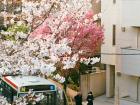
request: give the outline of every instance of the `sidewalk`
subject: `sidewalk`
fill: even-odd
[[[108,98],[104,95],[101,96],[97,97],[96,96],[93,104],[94,105],[114,105],[114,99],[112,98]],[[77,92],[69,88],[67,88],[67,94],[71,97],[73,98],[77,93]],[[53,82],[57,85],[57,86],[62,88],[62,85],[50,79],[49,80]],[[83,105],[87,105],[87,103],[85,102],[83,102]]]
[[[114,105],[114,99],[112,98],[108,98],[104,95],[102,96],[96,97],[94,101],[93,105]],[[87,105],[86,102],[83,102],[83,105]]]

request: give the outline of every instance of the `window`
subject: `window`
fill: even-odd
[[[1,79],[1,83],[0,90],[1,88],[0,93],[0,94],[7,98],[7,101],[11,103],[12,101],[13,103],[13,101],[17,95],[17,92],[10,86],[5,82],[2,80]]]
[[[33,91],[37,91],[50,90],[55,90],[55,86],[53,85],[36,85],[32,86],[29,86],[21,87],[20,91],[23,92],[27,92],[31,89],[35,90]]]
[[[115,45],[116,43],[116,25],[113,25],[112,34],[112,45]]]

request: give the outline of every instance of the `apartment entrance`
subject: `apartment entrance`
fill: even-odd
[[[115,66],[113,65],[107,65],[106,72],[106,96],[109,97],[114,97],[115,91]]]

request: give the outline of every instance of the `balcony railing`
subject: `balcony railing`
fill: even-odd
[[[140,50],[138,49],[123,49],[121,50],[122,52],[121,63],[122,67],[122,71],[121,72],[128,75],[139,76],[140,76]]]
[[[122,18],[122,26],[131,26],[140,27],[140,22],[139,21],[140,17],[140,13],[137,12],[140,10],[140,0],[121,0],[121,10],[122,14],[121,12]]]

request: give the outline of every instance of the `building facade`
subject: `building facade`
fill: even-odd
[[[140,17],[140,13],[138,12],[140,8],[140,1],[138,0],[102,0],[101,3],[101,8],[102,16],[101,20],[105,30],[105,39],[101,49],[102,54],[101,57],[101,62],[106,65],[106,96],[109,97],[115,97],[115,105],[140,105],[140,53],[140,23],[139,19]]]

